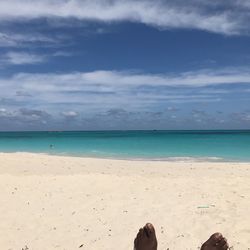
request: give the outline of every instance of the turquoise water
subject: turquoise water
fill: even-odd
[[[101,157],[110,158],[163,159],[169,159],[177,157],[214,158],[219,160],[242,161],[250,161],[250,131],[104,131],[98,132],[0,132],[0,152],[32,152],[81,156]]]

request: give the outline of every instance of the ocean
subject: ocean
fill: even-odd
[[[76,156],[127,159],[175,160],[188,159],[219,161],[243,161],[250,162],[250,131],[224,131],[216,131],[123,131],[67,132],[0,132],[0,152],[26,152]]]

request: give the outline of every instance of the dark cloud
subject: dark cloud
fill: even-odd
[[[14,98],[7,98],[5,97],[1,98],[0,96],[0,105],[16,106],[20,106],[24,104],[24,101],[18,100]]]
[[[21,97],[32,97],[32,95],[25,91],[16,91],[16,96]]]
[[[19,109],[19,112],[20,116],[27,117],[31,117],[35,119],[41,119],[46,118],[46,119],[50,117],[50,116],[46,111],[38,110],[29,109],[21,108],[23,109]]]
[[[23,109],[15,110],[11,110],[9,111],[5,109],[0,109],[0,118],[3,119],[11,121],[25,122],[42,122],[44,123],[51,118],[51,115],[49,114],[45,111],[39,110],[27,109],[21,108]]]
[[[148,116],[157,117],[162,116],[164,113],[160,111],[156,112],[142,112],[141,114],[143,115],[144,114]]]
[[[42,129],[48,130],[47,128],[48,123],[52,121],[53,123],[51,115],[46,112],[46,111],[30,109],[24,109],[24,108],[17,110],[8,110],[3,108],[1,109],[0,110],[0,130],[4,131],[13,130],[38,130]]]
[[[230,115],[231,119],[232,119],[237,122],[245,122],[250,123],[250,112],[235,112],[231,114]]]
[[[120,108],[113,108],[115,109],[111,109],[106,112],[106,115],[109,116],[116,116],[114,117],[124,116],[129,114],[130,113],[125,110]]]

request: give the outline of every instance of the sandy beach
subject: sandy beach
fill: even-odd
[[[156,227],[159,244],[158,250],[198,249],[201,245],[213,232],[220,231],[228,238],[231,248],[235,250],[250,249],[250,219],[249,215],[250,199],[250,164],[242,163],[190,162],[138,161],[82,158],[23,153],[0,153],[0,193],[1,197],[0,216],[0,249],[7,250],[50,250],[54,249],[65,250],[81,249],[94,250],[122,250],[133,249],[133,240],[139,228],[147,222],[152,222]]]

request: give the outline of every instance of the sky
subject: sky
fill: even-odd
[[[18,0],[0,1],[0,131],[37,130],[118,130],[173,129],[250,129],[250,0],[153,0]]]

